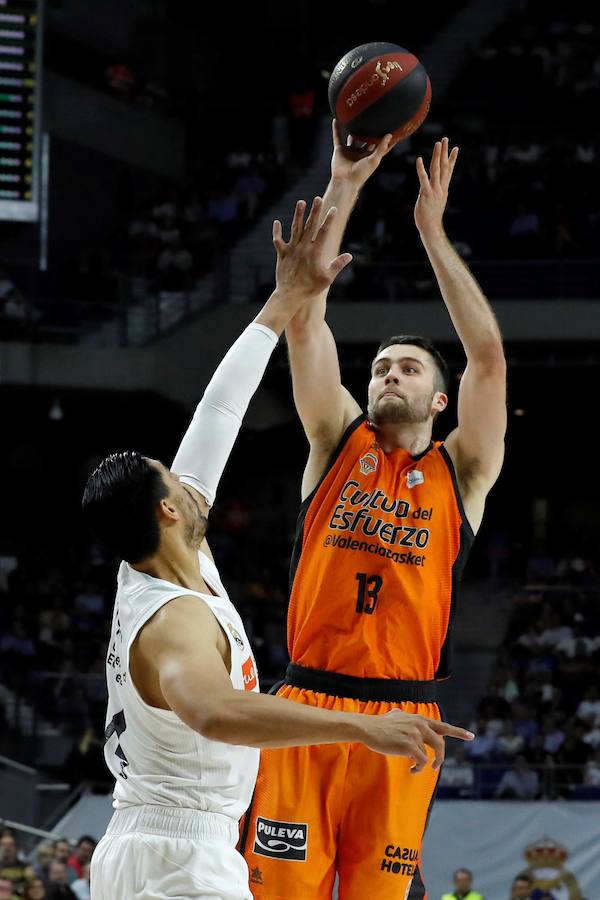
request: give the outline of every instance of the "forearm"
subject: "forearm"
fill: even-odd
[[[338,211],[333,223],[329,230],[324,245],[324,258],[333,259],[339,254],[343,237],[352,211],[358,199],[359,191],[349,181],[331,179],[324,195],[319,224],[323,221],[329,209],[334,206]],[[301,341],[307,337],[307,332],[319,327],[325,318],[327,297],[329,290],[322,293],[314,302],[304,307],[291,319],[286,328],[286,336],[288,343]]]
[[[444,231],[441,229],[436,232],[420,236],[437,279],[445,303],[454,326],[463,346],[468,359],[473,362],[484,361],[502,356],[502,338],[495,315],[471,272],[451,245]]]
[[[206,738],[227,743],[262,748],[277,748],[303,745],[361,741],[362,736],[361,717],[356,714],[336,712],[305,705],[271,695],[240,691],[236,690],[220,701],[212,713],[203,717],[198,729]]]
[[[277,336],[267,323],[270,319],[260,323],[260,315],[240,336],[222,360],[205,391],[173,462],[172,470],[204,496],[209,505],[213,504],[220,479],[238,434],[245,412],[261,380],[277,340]]]

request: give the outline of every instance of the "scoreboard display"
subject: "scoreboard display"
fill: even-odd
[[[0,220],[35,221],[39,220],[40,115],[42,65],[41,54],[41,0],[0,0]]]

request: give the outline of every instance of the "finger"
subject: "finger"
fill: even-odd
[[[427,193],[431,191],[431,186],[424,164],[422,157],[418,157],[416,164],[417,173],[420,185],[421,190],[423,193]]]
[[[436,771],[441,767],[445,756],[445,744],[444,739],[431,728],[426,728],[426,729],[423,735],[424,742],[434,750],[434,760],[431,767]]]
[[[373,161],[377,165],[390,150],[393,144],[393,138],[391,133],[387,133],[377,146],[373,156]]]
[[[459,151],[459,147],[454,147],[450,154],[448,163],[447,182],[449,183],[452,176],[457,159]]]
[[[353,256],[349,253],[343,253],[333,260],[328,269],[328,275],[330,279],[331,284],[339,274],[348,264],[352,262]]]
[[[431,183],[434,188],[440,184],[441,151],[442,153],[441,142],[437,141],[435,144],[430,165],[430,179]]]
[[[299,240],[303,232],[303,222],[306,206],[306,202],[303,200],[299,200],[296,204],[295,210],[292,222],[291,231],[290,244],[295,245]]]
[[[333,206],[328,211],[320,227],[314,236],[313,240],[317,243],[322,243],[328,231],[333,220],[337,214],[337,207]]]
[[[340,129],[336,118],[332,119],[332,130],[333,144],[336,149],[342,146],[342,137]]]
[[[422,771],[427,764],[427,756],[423,747],[417,746],[410,754],[410,758],[414,759],[414,762],[410,770],[411,773],[416,774]]]
[[[282,223],[278,220],[274,220],[273,223],[272,236],[273,234],[273,243],[278,254],[280,254],[286,245],[282,239]]]
[[[346,144],[347,147],[352,147],[354,143],[354,139],[352,135],[348,135],[347,137]]]
[[[316,196],[313,201],[309,215],[304,225],[304,234],[310,236],[311,240],[315,235],[322,206],[322,197]]]
[[[431,720],[427,720],[427,723],[431,729],[435,731],[437,734],[462,740],[469,741],[473,740],[475,736],[471,731],[452,725],[442,721]]]

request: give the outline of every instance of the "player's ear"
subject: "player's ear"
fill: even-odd
[[[448,403],[448,397],[445,393],[441,392],[436,392],[433,399],[432,406],[432,412],[438,414],[442,412],[447,407]]]
[[[175,524],[180,518],[180,514],[176,507],[174,506],[169,497],[161,499],[157,506],[157,514],[160,522],[167,527]]]

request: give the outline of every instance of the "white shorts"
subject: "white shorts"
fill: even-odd
[[[107,831],[94,852],[91,865],[91,900],[162,900],[166,898],[206,900],[253,900],[248,885],[248,869],[244,859],[235,848],[239,836],[237,823],[225,815],[186,809],[144,805],[116,811],[109,824]]]

